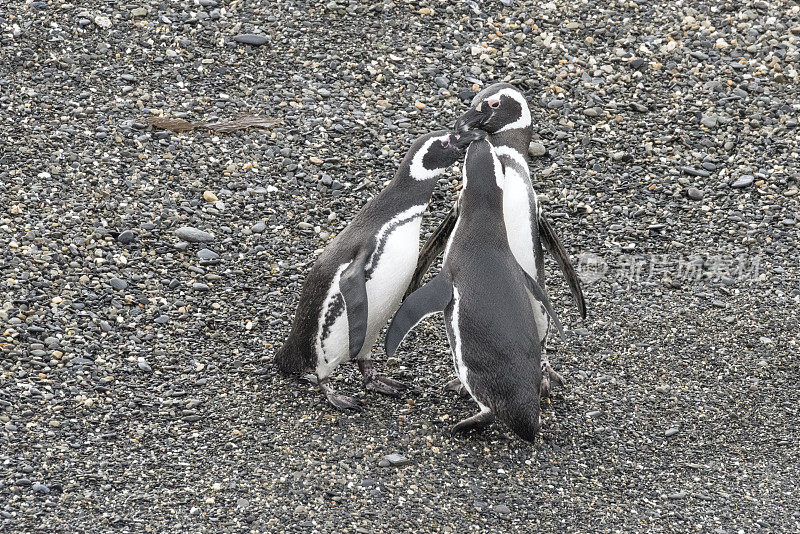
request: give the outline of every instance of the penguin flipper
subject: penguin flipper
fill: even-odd
[[[548,314],[552,319],[558,330],[562,340],[566,340],[561,323],[554,310],[548,296],[539,283],[530,276],[525,270],[520,267],[520,270],[524,276],[527,288],[536,299],[543,304]]]
[[[395,314],[388,329],[384,345],[387,356],[392,356],[408,332],[412,329],[426,316],[444,310],[453,298],[453,286],[451,280],[444,272],[439,272],[432,280],[409,296],[403,303]]]
[[[426,242],[421,250],[416,268],[408,288],[404,296],[406,298],[420,287],[424,276],[432,264],[445,248],[448,240],[455,226],[458,216],[458,200],[453,207]]]
[[[362,349],[366,335],[368,319],[368,300],[366,288],[365,264],[369,255],[368,251],[359,254],[342,273],[339,283],[340,292],[344,298],[349,330],[349,353],[350,359],[356,358]]]
[[[584,294],[582,290],[579,278],[574,268],[562,243],[546,218],[540,214],[538,218],[538,222],[539,234],[546,249],[557,262],[568,283],[573,298],[579,310],[582,319],[586,318],[586,304]]]

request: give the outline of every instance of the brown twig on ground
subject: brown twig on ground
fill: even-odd
[[[178,133],[190,131],[197,129],[208,129],[220,133],[229,133],[250,128],[270,128],[279,122],[279,120],[265,117],[247,114],[241,114],[233,120],[213,123],[203,122],[192,122],[181,119],[177,119],[168,117],[147,117],[145,122],[154,128],[164,130],[169,130]]]

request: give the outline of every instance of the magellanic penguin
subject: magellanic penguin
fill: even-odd
[[[377,375],[370,359],[370,353],[378,334],[398,307],[414,270],[418,257],[421,220],[437,182],[436,177],[461,158],[471,139],[485,134],[454,135],[447,131],[437,131],[421,137],[414,142],[389,185],[359,211],[348,225],[318,257],[306,278],[288,339],[275,355],[276,366],[285,373],[315,372],[319,386],[331,404],[340,409],[357,409],[362,405],[359,399],[337,393],[330,383],[330,375],[343,361],[356,358],[367,389],[396,396],[402,383]]]
[[[538,281],[541,287],[545,289],[543,245],[557,262],[566,278],[573,297],[582,318],[586,317],[586,305],[579,279],[560,240],[543,214],[532,186],[528,164],[528,149],[532,135],[532,124],[530,110],[525,98],[513,85],[499,82],[488,87],[475,96],[469,110],[456,122],[455,130],[461,132],[474,128],[486,131],[503,168],[506,183],[503,193],[503,214],[508,241],[514,255],[528,274]],[[458,214],[458,202],[423,247],[418,265],[407,293],[418,287],[424,274],[442,250]],[[541,360],[543,369],[542,394],[549,395],[551,380],[560,384],[563,380],[550,366],[546,350],[546,339],[550,325],[550,319],[543,305],[534,295],[529,293],[542,346]],[[449,388],[458,390],[462,387],[455,380],[448,384]]]
[[[447,333],[457,375],[466,390],[481,408],[479,413],[458,423],[452,430],[456,432],[483,427],[497,417],[523,439],[533,441],[540,427],[541,346],[534,315],[527,294],[519,288],[524,287],[541,302],[560,329],[560,324],[540,283],[520,266],[510,248],[503,225],[505,188],[509,181],[491,144],[484,140],[474,142],[469,146],[464,164],[463,186],[457,222],[446,246],[442,270],[428,283],[410,295],[399,308],[389,327],[385,342],[386,354],[392,355],[409,330],[427,315],[444,310]]]

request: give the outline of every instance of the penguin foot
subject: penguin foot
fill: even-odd
[[[555,371],[550,365],[548,361],[542,361],[542,377],[540,393],[540,397],[545,398],[549,397],[551,392],[551,382],[559,386],[563,386],[564,381],[560,374]]]
[[[495,418],[494,414],[488,411],[484,412],[483,411],[463,420],[456,424],[451,430],[452,434],[465,433],[471,430],[479,430],[483,429],[493,422]]]
[[[376,375],[370,380],[365,382],[365,388],[368,390],[383,394],[389,396],[396,397],[400,397],[400,390],[405,389],[407,386],[401,382],[384,377]]]
[[[402,382],[378,375],[374,368],[374,363],[370,360],[359,360],[358,364],[363,376],[365,388],[368,390],[377,392],[389,396],[396,397],[400,397],[400,390],[406,389],[408,386]]]
[[[444,388],[447,391],[452,391],[456,393],[463,398],[468,398],[470,395],[466,388],[461,382],[459,378],[455,378],[447,383]]]
[[[329,403],[333,406],[341,410],[348,411],[361,411],[364,403],[358,398],[337,393],[331,385],[329,379],[326,378],[319,381],[319,386]]]

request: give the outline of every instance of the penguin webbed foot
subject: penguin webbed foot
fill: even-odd
[[[551,384],[555,384],[562,387],[565,383],[563,377],[552,368],[547,360],[543,360],[541,365],[542,373],[542,377],[540,393],[540,398],[546,398],[550,396],[551,392]]]
[[[466,388],[461,382],[459,378],[455,378],[447,383],[444,388],[447,391],[451,391],[456,393],[463,398],[468,398],[470,397],[469,393]]]
[[[408,388],[407,384],[390,378],[378,375],[371,360],[359,360],[358,364],[363,376],[365,389],[389,396],[396,397],[400,397],[400,391]]]
[[[490,411],[483,411],[459,422],[451,429],[451,433],[456,434],[460,434],[468,432],[472,430],[481,430],[485,428],[494,421],[495,417]]]
[[[318,381],[320,389],[325,396],[328,402],[333,406],[341,410],[348,411],[361,411],[363,407],[363,402],[358,398],[338,393],[330,383],[330,380],[326,378]]]

